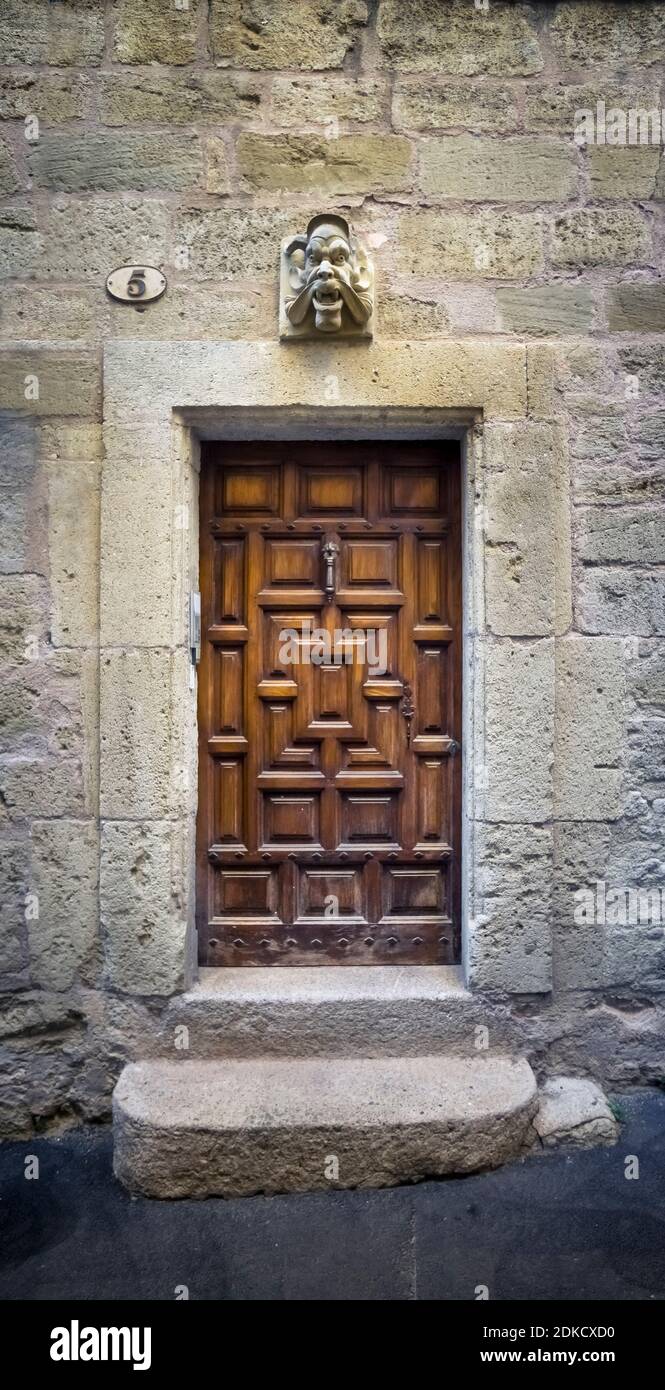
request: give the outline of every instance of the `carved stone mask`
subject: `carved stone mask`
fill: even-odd
[[[370,336],[369,322],[373,311],[373,277],[367,256],[353,239],[346,219],[334,214],[318,215],[310,221],[306,234],[289,239],[283,246],[282,285],[282,336],[312,336],[336,334]]]

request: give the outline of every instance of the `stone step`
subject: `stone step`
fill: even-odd
[[[156,1197],[237,1196],[346,1187],[377,1187],[497,1166],[528,1148],[534,1139],[532,1119],[537,1107],[536,1081],[526,1060],[499,1056],[478,1059],[435,1056],[370,1058],[268,1058],[191,1061],[150,1060],[126,1065],[114,1093],[115,1174],[133,1192]]]
[[[185,1048],[190,1059],[263,1056],[366,1056],[450,1054],[473,1057],[485,1049],[509,1054],[519,1050],[508,1010],[471,994],[464,986],[459,968],[448,966],[379,967],[331,967],[203,969],[195,986],[173,1000],[166,1014],[163,1033],[151,1055],[174,1056],[174,1050]],[[187,1035],[176,1031],[186,1025]]]

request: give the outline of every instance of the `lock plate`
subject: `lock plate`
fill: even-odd
[[[133,265],[119,267],[109,274],[106,283],[107,291],[114,299],[139,306],[158,299],[166,290],[167,282],[163,273],[157,268],[140,263]]]

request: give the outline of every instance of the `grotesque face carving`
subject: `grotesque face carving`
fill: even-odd
[[[283,310],[287,321],[283,326],[283,336],[314,336],[340,333],[369,335],[368,325],[373,309],[373,279],[367,255],[353,242],[348,224],[344,218],[332,214],[317,216],[310,221],[306,234],[289,239],[284,245],[282,280]]]

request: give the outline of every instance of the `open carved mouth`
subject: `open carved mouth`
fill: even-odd
[[[313,300],[316,308],[323,311],[338,307],[341,297],[338,289],[334,285],[320,284],[316,288],[313,295]]]

